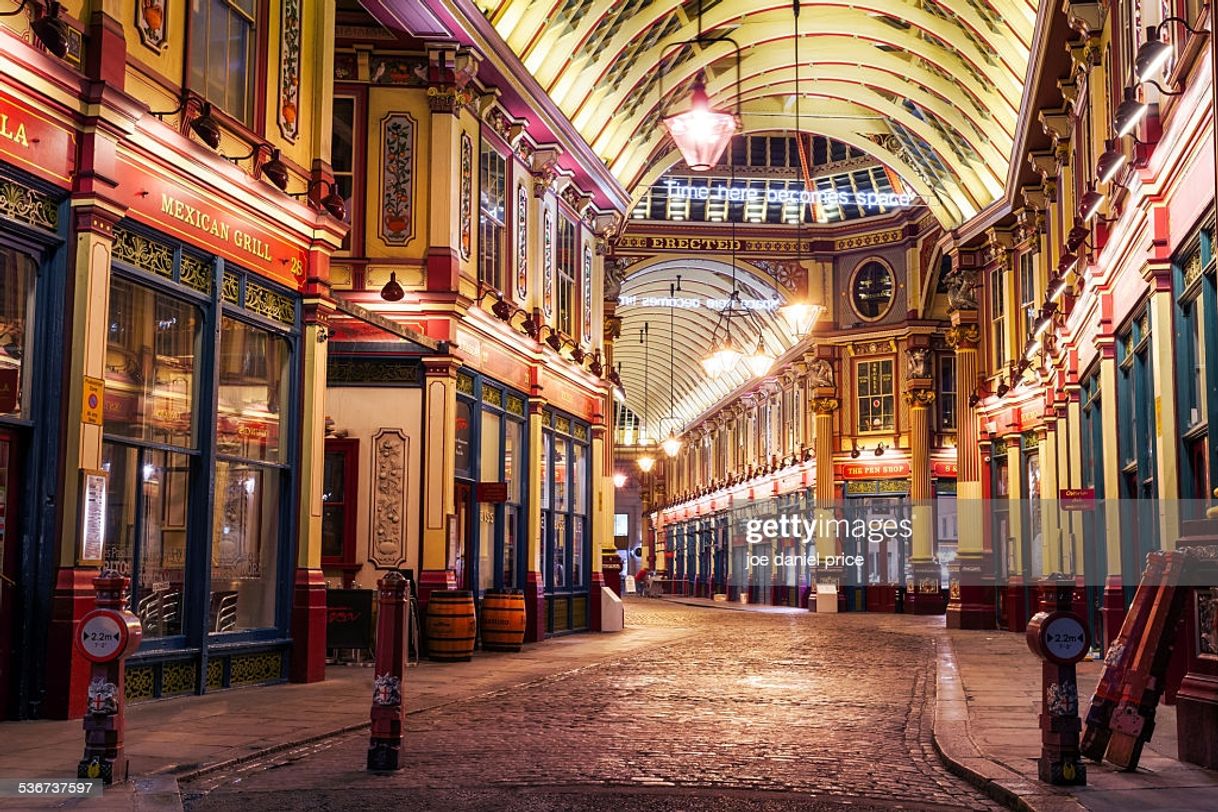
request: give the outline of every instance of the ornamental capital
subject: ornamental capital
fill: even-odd
[[[946,333],[947,344],[958,351],[963,350],[976,350],[980,342],[980,331],[978,325],[974,323],[961,323],[948,329]]]
[[[912,408],[929,408],[934,402],[936,398],[935,392],[929,389],[919,389],[912,389],[904,393],[904,401]]]
[[[836,398],[819,397],[813,399],[810,404],[812,411],[818,415],[831,415],[840,407],[840,401]]]

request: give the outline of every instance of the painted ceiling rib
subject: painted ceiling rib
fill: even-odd
[[[945,227],[956,227],[997,198],[1008,171],[1010,150],[1039,0],[804,0],[800,36],[809,39],[807,73],[801,72],[800,95],[820,99],[804,128],[863,150],[897,174],[927,204]],[[702,30],[707,34],[731,34],[744,48],[738,101],[733,47],[723,42],[677,48],[699,30],[694,0],[474,0],[582,134],[638,200],[637,184],[653,180],[676,161],[657,120],[672,105],[681,106],[695,75],[705,69],[712,102],[722,106],[742,105],[744,132],[785,128],[772,120],[790,116],[793,45],[790,3],[786,0],[704,0]]]

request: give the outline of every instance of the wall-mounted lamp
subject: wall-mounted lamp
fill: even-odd
[[[1105,152],[1101,155],[1097,164],[1097,178],[1099,183],[1107,183],[1113,180],[1117,174],[1128,162],[1128,157],[1121,147],[1118,139],[1106,139],[1105,144]]]
[[[1088,221],[1097,214],[1104,201],[1105,195],[1096,190],[1093,184],[1089,184],[1086,192],[1081,196],[1078,211],[1078,215],[1084,222]]]
[[[1147,27],[1147,39],[1139,48],[1134,61],[1135,70],[1134,75],[1137,82],[1150,82],[1152,78],[1161,72],[1172,55],[1172,46],[1161,39],[1163,28],[1170,23],[1179,23],[1188,31],[1194,35],[1204,33],[1200,30],[1193,28],[1184,18],[1177,16],[1169,16],[1156,25]]]
[[[861,452],[858,447],[857,440],[852,439],[852,449],[850,454],[851,458],[856,459],[861,456]]]
[[[281,159],[281,153],[279,149],[272,146],[268,143],[254,145],[250,153],[243,156],[222,156],[227,160],[235,164],[251,158],[255,159],[255,171],[258,171],[282,191],[286,190],[289,178],[288,169]],[[260,164],[257,163],[256,157],[264,148],[269,150],[270,157],[267,161]]]
[[[307,197],[315,188],[325,185],[329,191],[318,202],[321,208],[339,221],[345,221],[347,212],[344,198],[338,194],[335,183],[331,180],[324,178],[318,178],[309,182],[305,190],[301,192],[289,193],[289,196],[296,198]],[[308,198],[310,204],[313,204],[312,198]]]
[[[883,442],[878,443],[874,451],[874,455],[878,457],[883,456],[887,448]]]
[[[1124,91],[1124,99],[1120,104],[1117,109],[1114,121],[1114,128],[1118,137],[1122,137],[1132,133],[1149,111],[1149,105],[1137,99],[1135,87],[1126,87]]]
[[[189,127],[206,145],[213,149],[217,149],[220,145],[222,133],[220,128],[213,116],[212,103],[204,101],[201,105],[197,116],[190,120]],[[151,115],[163,120],[166,116],[175,115],[184,111],[190,102],[190,96],[185,96],[180,104],[176,109],[168,111],[151,111]]]
[[[34,35],[50,53],[61,59],[67,55],[68,40],[67,25],[59,17],[62,9],[60,3],[53,0],[47,3],[45,11],[42,15],[36,18],[31,17],[30,28]],[[0,17],[9,17],[19,15],[29,4],[29,0],[22,0],[17,8],[10,12],[0,13]]]

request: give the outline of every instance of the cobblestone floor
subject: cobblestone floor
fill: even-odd
[[[628,624],[690,626],[698,633],[682,640],[408,717],[403,771],[390,776],[371,776],[363,770],[368,738],[362,733],[321,742],[228,772],[209,774],[182,788],[187,810],[379,809],[598,809],[625,806],[638,810],[835,809],[996,809],[995,804],[942,767],[931,745],[934,687],[933,619],[886,615],[765,614],[689,607],[650,601],[628,604]]]

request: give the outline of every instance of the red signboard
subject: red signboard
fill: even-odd
[[[911,472],[911,464],[907,461],[877,462],[867,462],[861,461],[837,464],[835,474],[839,478],[848,480],[857,479],[879,479],[908,477]]]
[[[295,289],[304,277],[307,258],[304,247],[256,223],[246,216],[157,175],[153,175],[134,163],[134,158],[124,155],[120,160],[124,181],[119,188],[127,193],[128,214],[186,242]]]
[[[544,396],[551,404],[580,418],[590,420],[601,411],[598,399],[587,394],[575,384],[543,369],[541,379],[544,390]]]
[[[74,134],[32,108],[9,96],[0,93],[0,158],[38,175],[69,183],[74,166],[75,153]]]
[[[1059,489],[1059,501],[1061,509],[1067,511],[1085,511],[1093,509],[1095,505],[1095,488],[1073,488]]]
[[[942,478],[956,478],[958,475],[958,464],[954,461],[932,461],[932,472],[935,477]]]
[[[478,482],[476,488],[477,501],[487,503],[503,503],[508,501],[508,482]]]

